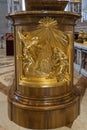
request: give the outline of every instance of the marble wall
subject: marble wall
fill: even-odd
[[[8,30],[8,22],[6,18],[4,17],[6,16],[8,11],[7,4],[7,0],[0,0],[0,35],[5,34]]]
[[[87,0],[82,0],[82,10],[81,8],[82,12],[81,13],[82,17],[80,21],[78,22],[77,23],[75,28],[75,32],[79,32],[80,30],[84,30],[82,31],[87,32]]]

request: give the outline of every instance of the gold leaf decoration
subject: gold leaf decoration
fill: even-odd
[[[58,25],[57,21],[51,18],[47,17],[42,19],[39,22],[39,24],[36,30],[31,32],[18,32],[20,40],[21,40],[22,44],[22,52],[23,59],[22,57],[23,69],[23,73],[24,77],[28,78],[33,79],[37,78],[38,81],[42,80],[44,77],[44,80],[51,79],[57,79],[54,81],[58,82],[62,81],[66,81],[70,79],[69,70],[69,60],[67,54],[67,50],[69,43],[68,36],[58,29]]]

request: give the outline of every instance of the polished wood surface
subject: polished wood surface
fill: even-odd
[[[19,125],[27,128],[36,129],[51,129],[64,126],[70,126],[79,114],[80,102],[79,96],[74,94],[73,87],[73,38],[74,28],[75,22],[80,16],[69,12],[59,11],[46,11],[48,12],[42,11],[27,11],[25,12],[17,12],[16,14],[8,15],[8,18],[11,18],[13,21],[15,33],[15,80],[15,84],[11,89],[9,92],[8,99],[8,111],[10,120],[11,120]],[[46,17],[50,17],[56,19],[59,24],[59,29],[65,33],[69,33],[72,37],[70,40],[72,41],[71,44],[70,61],[70,65],[71,71],[70,70],[71,76],[71,80],[70,84],[66,85],[59,85],[55,84],[47,85],[44,86],[39,84],[30,85],[22,84],[19,83],[19,76],[18,78],[19,70],[18,65],[19,65],[17,57],[18,48],[17,48],[19,43],[20,43],[18,39],[18,29],[22,28],[27,32],[31,31],[36,29],[38,22],[41,18]]]
[[[14,54],[14,45],[13,40],[8,41],[10,40],[7,41],[6,39],[6,55],[9,56],[13,56]]]
[[[10,90],[9,95],[9,100],[8,98],[9,103],[8,107],[9,113],[9,118],[13,121],[19,125],[20,125],[27,128],[36,129],[51,129],[59,127],[71,125],[76,118],[79,114],[80,113],[79,109],[80,105],[80,98],[70,91],[66,89],[66,94],[63,93],[63,89],[61,89],[62,85],[60,88],[60,90],[58,87],[46,88],[33,88],[28,86],[28,90],[30,90],[30,92],[27,91],[27,94],[22,93],[21,95],[20,91],[16,91],[16,93],[12,93],[13,91],[12,89]],[[60,97],[60,95],[61,91],[62,93]],[[13,88],[14,90],[14,85]],[[28,96],[25,96],[26,95]]]
[[[63,11],[66,6],[68,2],[68,0],[66,1],[62,0],[64,1],[52,0],[36,0],[38,1],[34,0],[25,0],[26,2],[25,1],[26,10],[58,10]]]

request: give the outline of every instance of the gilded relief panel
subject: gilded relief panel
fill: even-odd
[[[71,77],[70,58],[70,48],[69,48],[71,43],[70,42],[70,36],[64,32],[60,31],[58,27],[58,22],[52,18],[48,17],[41,19],[38,23],[38,25],[36,29],[32,31],[30,31],[22,26],[23,27],[17,27],[17,33],[18,31],[17,38],[18,43],[17,50],[17,60],[19,76],[19,85],[20,83],[31,84],[61,84],[65,83],[68,85],[69,85],[71,81]]]

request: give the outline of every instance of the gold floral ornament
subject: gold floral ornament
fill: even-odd
[[[60,82],[61,81],[66,81],[70,80],[69,67],[69,58],[67,54],[67,51],[69,44],[68,36],[58,29],[58,25],[57,21],[51,18],[47,17],[42,19],[39,21],[39,24],[36,30],[31,32],[17,32],[19,33],[19,37],[21,41],[22,45],[22,76],[30,82],[31,80],[34,81],[34,80],[39,81],[53,81],[56,83]]]

